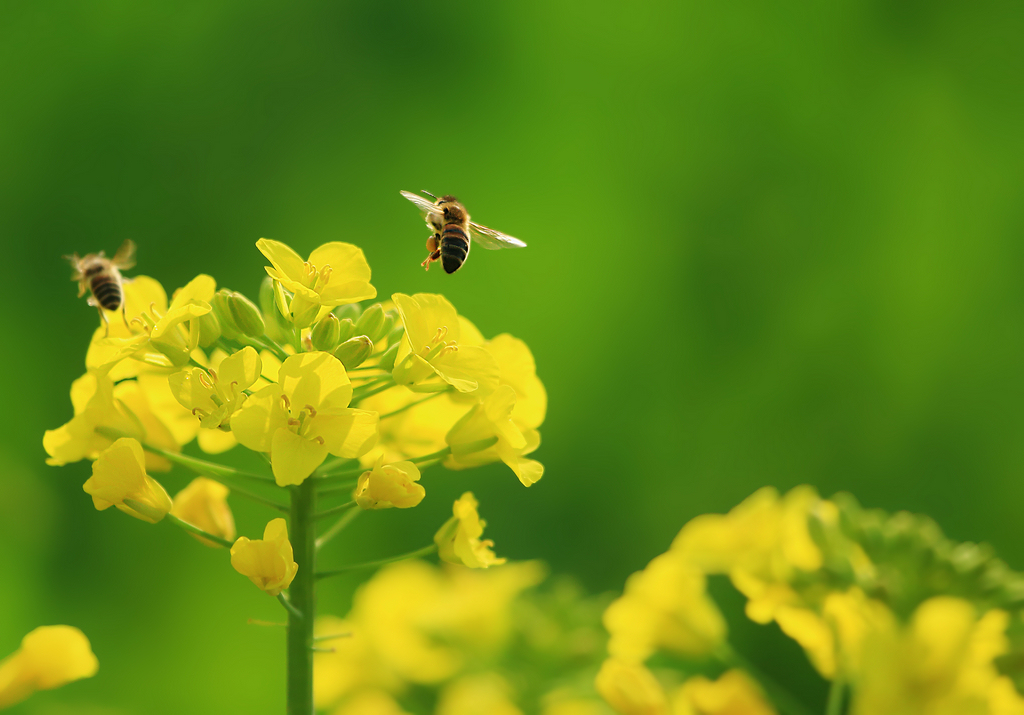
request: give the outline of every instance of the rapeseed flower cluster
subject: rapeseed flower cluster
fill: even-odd
[[[93,475],[83,484],[97,510],[115,508],[141,521],[176,525],[207,547],[230,549],[230,565],[264,592],[279,599],[289,615],[289,670],[308,671],[316,609],[314,581],[361,565],[318,571],[316,553],[362,511],[415,508],[429,496],[431,467],[459,470],[501,461],[528,487],[543,476],[543,465],[528,456],[540,445],[539,428],[546,414],[546,395],[527,344],[505,333],[487,340],[443,295],[394,293],[389,300],[361,306],[378,295],[363,250],[343,242],[324,243],[305,259],[282,242],[262,239],[256,245],[269,263],[255,302],[202,273],[170,294],[154,277],[136,276],[124,282],[124,316],[109,316],[110,329],[97,328],[84,351],[85,373],[71,385],[72,417],[42,438],[49,464],[59,466],[89,459]],[[413,555],[433,554],[462,568],[483,569],[505,563],[486,539],[475,496],[468,492],[452,504],[451,517]],[[229,499],[249,498],[277,512],[257,539],[238,535]],[[240,447],[261,455],[265,467],[248,471],[208,459]],[[199,476],[174,495],[154,476],[178,465]],[[289,707],[300,713],[311,706],[311,690],[290,675]]]
[[[1021,621],[1024,576],[1014,573],[982,546],[950,543],[927,517],[862,510],[847,494],[825,501],[809,487],[798,487],[783,495],[768,487],[757,492],[727,514],[698,516],[682,528],[668,551],[629,578],[622,596],[609,605],[603,620],[609,632],[608,658],[597,677],[596,688],[618,713],[767,713],[794,709],[786,698],[768,698],[750,675],[735,666],[741,663],[728,643],[725,621],[706,589],[707,578],[725,575],[746,600],[746,616],[758,624],[774,623],[804,649],[813,667],[832,684],[839,703],[847,693],[852,715],[969,713],[1024,714],[1024,702],[1013,680],[1023,675],[1024,639],[1013,639],[1012,623]],[[714,682],[701,675],[679,682],[678,673],[650,670],[645,663],[659,652],[691,664],[693,673],[716,665],[721,674]]]

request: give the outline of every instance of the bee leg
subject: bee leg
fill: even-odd
[[[131,327],[128,322],[126,315],[126,305],[122,300],[122,317],[125,325],[131,332]]]
[[[427,239],[426,243],[426,247],[428,252],[432,253],[436,252],[439,248],[440,244],[440,234],[436,233]]]
[[[105,337],[109,337],[109,322],[102,307],[97,302],[96,306],[100,315],[103,324],[105,329]]]
[[[435,250],[421,264],[429,272],[429,265],[433,262],[440,260],[441,255],[440,250]]]

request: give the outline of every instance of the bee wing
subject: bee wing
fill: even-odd
[[[114,266],[121,270],[126,270],[135,266],[136,262],[136,244],[130,239],[126,239],[121,245],[111,260]]]
[[[473,239],[477,244],[486,249],[493,250],[504,248],[515,248],[526,247],[525,242],[501,232],[471,221],[470,224],[470,231]]]
[[[442,214],[437,209],[434,202],[422,196],[403,190],[399,192],[401,195],[415,204],[425,218],[433,214],[438,215]]]

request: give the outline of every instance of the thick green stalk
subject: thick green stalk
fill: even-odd
[[[844,698],[844,683],[837,675],[832,682],[829,690],[826,711],[826,715],[842,715]]]
[[[316,535],[314,521],[316,502],[316,489],[314,480],[308,479],[291,490],[290,537],[298,570],[289,588],[289,600],[293,610],[289,610],[287,636],[287,715],[314,715],[312,686],[313,650],[313,627],[315,616],[315,577]]]

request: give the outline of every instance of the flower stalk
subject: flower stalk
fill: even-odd
[[[315,527],[316,489],[314,480],[308,480],[291,489],[290,537],[298,570],[289,588],[289,604],[287,636],[287,715],[312,715],[314,711],[313,698],[313,630],[316,613],[315,578],[316,539]]]

